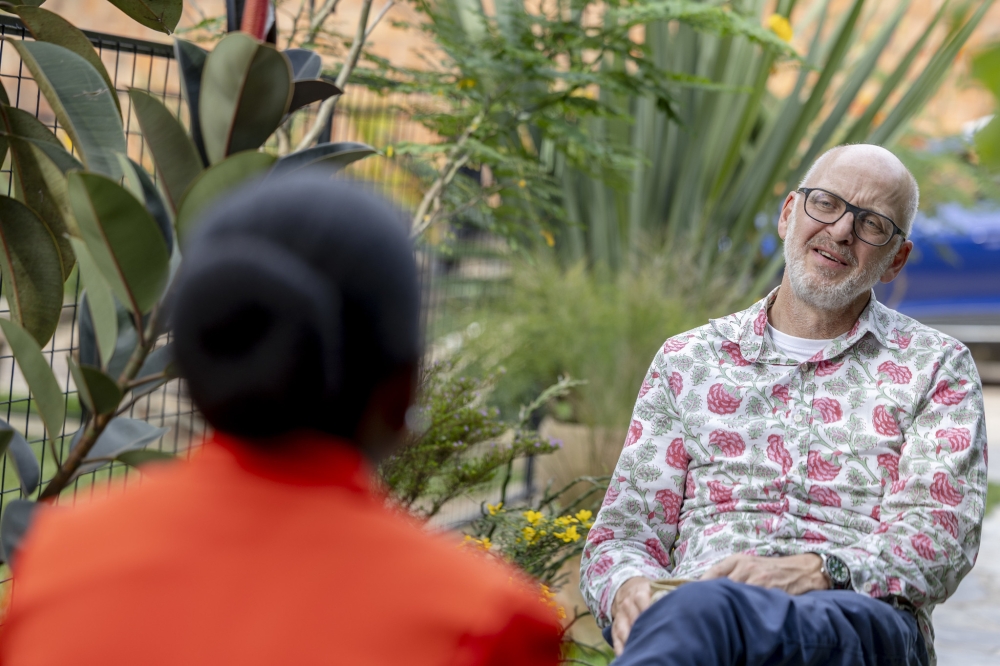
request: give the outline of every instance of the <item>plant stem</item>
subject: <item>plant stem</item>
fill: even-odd
[[[96,415],[90,425],[85,431],[75,448],[70,451],[66,459],[59,467],[56,473],[38,497],[38,501],[43,501],[56,497],[72,480],[73,476],[108,425],[117,415],[114,411],[108,414]],[[124,369],[119,379],[118,384],[124,395],[125,389],[135,377],[151,349],[153,342],[147,344],[137,344]],[[151,318],[155,322],[155,312]]]
[[[354,41],[335,82],[336,86],[342,90],[356,65],[368,35],[368,18],[373,0],[364,0],[361,9]],[[296,147],[295,152],[303,150],[311,145],[316,141],[331,118],[340,95],[336,95],[326,100],[322,103],[312,126]]]

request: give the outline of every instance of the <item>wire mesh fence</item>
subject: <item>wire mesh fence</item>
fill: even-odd
[[[26,383],[6,343],[0,339],[0,416],[24,435],[42,464],[42,485],[54,475],[58,462],[70,452],[72,438],[82,423],[82,407],[66,359],[78,349],[77,324],[82,285],[75,270],[66,283],[61,318],[54,336],[43,351],[61,385],[67,415],[58,437],[50,440],[35,407]],[[172,46],[100,33],[86,32],[113,80],[121,104],[129,156],[154,175],[153,162],[139,130],[127,89],[138,88],[157,96],[186,123],[187,110],[183,103]],[[362,141],[379,147],[420,138],[421,127],[407,118],[395,100],[383,98],[362,87],[349,86],[330,125],[332,141]],[[126,415],[168,430],[154,447],[184,456],[203,441],[209,430],[188,397],[181,381],[173,381],[134,402]],[[50,128],[69,150],[74,146],[9,41],[32,38],[17,18],[0,15],[0,81],[13,105],[32,114]],[[365,181],[405,209],[412,208],[420,196],[419,182],[401,166],[389,160],[365,160],[352,167],[352,176]],[[140,481],[142,475],[118,462],[80,476],[58,501],[70,504],[122,485]],[[419,261],[425,297],[424,322],[427,331],[443,306],[439,286],[453,268],[434,253],[422,252]],[[0,456],[0,515],[7,503],[23,496],[19,480],[7,456]],[[478,511],[479,502],[492,499],[488,489],[482,498],[468,498],[441,514],[439,524],[457,525]],[[14,184],[9,155],[0,169],[0,193],[11,195]],[[530,465],[518,474],[513,494],[523,496],[530,484]],[[295,140],[310,114],[304,113],[289,128],[288,140]],[[11,582],[8,569],[0,567],[0,599],[4,598]],[[10,317],[7,301],[0,298],[0,317]]]

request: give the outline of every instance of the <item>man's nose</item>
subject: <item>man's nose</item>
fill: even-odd
[[[854,213],[850,212],[846,212],[838,221],[831,225],[827,225],[827,229],[833,240],[839,243],[852,244],[854,240]]]

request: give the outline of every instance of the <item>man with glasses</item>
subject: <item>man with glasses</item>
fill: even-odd
[[[581,568],[581,590],[624,666],[643,664],[924,665],[935,662],[930,612],[951,595],[976,561],[985,502],[987,458],[981,383],[967,347],[875,301],[872,285],[896,278],[914,246],[906,239],[919,205],[916,180],[891,152],[873,145],[838,146],[818,158],[798,189],[784,199],[778,225],[787,266],[780,286],[748,309],[671,338],[656,355],[641,387],[625,446],[585,550]]]

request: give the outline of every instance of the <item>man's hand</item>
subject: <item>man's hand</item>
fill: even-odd
[[[705,580],[726,577],[731,580],[767,588],[780,588],[793,596],[814,590],[823,590],[830,589],[829,581],[822,571],[822,560],[818,555],[810,553],[800,555],[780,557],[761,557],[741,554],[729,556],[709,569],[700,579]]]
[[[651,605],[651,596],[650,579],[642,577],[635,577],[628,580],[619,587],[612,605],[612,630],[613,646],[616,657],[621,655],[632,627],[637,617]]]

